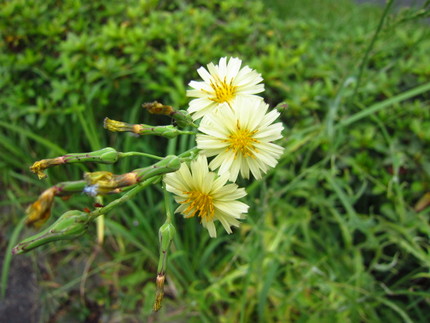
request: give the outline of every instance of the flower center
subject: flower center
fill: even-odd
[[[255,158],[254,154],[257,150],[253,144],[260,142],[252,137],[258,130],[251,131],[247,129],[242,128],[237,121],[236,131],[230,134],[228,139],[224,140],[225,142],[229,143],[229,147],[226,149],[234,151],[235,157],[240,153],[244,157],[250,157]]]
[[[184,214],[187,214],[187,217],[193,217],[197,214],[199,218],[203,218],[207,221],[211,221],[214,216],[215,210],[212,196],[208,194],[203,193],[199,191],[192,191],[188,192],[183,192],[189,196],[187,200],[180,202],[182,204],[189,204],[188,208],[184,212]]]
[[[209,99],[218,103],[229,102],[235,97],[237,87],[232,84],[232,79],[228,84],[225,77],[223,81],[219,80],[219,79],[214,81],[216,82],[211,82],[211,86],[215,92],[215,97]]]

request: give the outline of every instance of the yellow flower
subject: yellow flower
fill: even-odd
[[[232,233],[231,226],[239,227],[240,222],[237,220],[244,217],[244,213],[248,212],[248,205],[236,200],[246,195],[245,190],[232,183],[226,184],[228,179],[228,175],[218,176],[213,172],[209,171],[206,156],[200,155],[198,158],[190,163],[190,168],[184,162],[178,171],[168,174],[163,178],[166,185],[166,190],[174,194],[175,201],[181,205],[174,212],[181,213],[187,218],[198,216],[202,224],[208,231],[211,237],[216,237],[216,229],[214,223],[218,219],[228,234]]]
[[[224,104],[217,112],[204,116],[198,130],[204,134],[198,134],[196,139],[198,148],[208,157],[216,156],[210,163],[211,170],[219,169],[218,173],[222,175],[226,173],[230,174],[229,179],[235,182],[240,171],[241,177],[248,178],[250,171],[256,179],[262,178],[262,173],[266,173],[269,168],[275,166],[283,151],[282,147],[272,142],[282,137],[281,133],[283,129],[282,123],[272,123],[279,117],[279,111],[273,110],[267,113],[268,107],[263,101],[250,99],[238,99],[231,106]]]
[[[260,84],[263,80],[260,74],[246,66],[241,69],[242,60],[235,58],[230,58],[227,63],[227,57],[222,57],[219,62],[219,66],[212,63],[207,65],[207,71],[204,67],[200,67],[197,71],[202,78],[204,82],[191,81],[188,85],[194,89],[187,91],[187,96],[197,98],[190,102],[188,110],[194,120],[198,119],[207,113],[216,110],[219,105],[223,103],[231,104],[237,97],[252,97],[262,100],[262,98],[254,94],[264,92],[264,85]]]

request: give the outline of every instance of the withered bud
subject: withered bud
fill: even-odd
[[[419,199],[419,200],[414,207],[414,210],[417,212],[419,212],[423,210],[429,206],[430,206],[430,192],[429,192],[425,194]]]
[[[155,300],[153,306],[153,311],[156,312],[160,310],[162,301],[164,297],[164,289],[165,275],[161,273],[160,272],[157,276],[156,281],[156,291]]]
[[[166,105],[164,105],[156,101],[153,101],[155,102],[141,104],[143,105],[141,106],[146,109],[149,113],[154,114],[162,115],[166,115],[168,116],[175,112],[175,110],[172,106]]]
[[[99,171],[97,172],[85,173],[84,178],[87,183],[87,185],[84,190],[84,194],[85,193],[92,196],[108,194],[115,193],[119,193],[119,188],[136,184],[138,181],[137,174],[132,172],[127,173],[119,175],[116,175],[110,172],[104,171]]]
[[[48,159],[43,159],[39,161],[37,161],[31,166],[30,167],[31,172],[36,173],[40,180],[48,176],[42,171],[50,167],[66,163],[65,162],[63,157],[56,157],[58,158]]]
[[[113,120],[106,117],[104,120],[104,128],[110,131],[115,132],[134,132],[133,129],[134,125],[120,121]]]
[[[27,226],[32,226],[38,228],[42,226],[48,220],[50,216],[54,198],[57,192],[57,187],[51,187],[43,192],[36,201],[27,208],[25,212],[26,214],[26,222],[25,222]]]
[[[149,113],[153,114],[164,115],[169,116],[174,119],[176,123],[180,128],[184,128],[188,126],[197,127],[194,123],[191,117],[187,111],[173,108],[173,107],[168,105],[164,105],[156,101],[150,103],[146,103],[141,106],[146,109]]]

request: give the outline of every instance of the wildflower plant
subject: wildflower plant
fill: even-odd
[[[127,157],[143,156],[158,160],[151,165],[122,174],[100,171],[84,173],[82,180],[62,182],[47,189],[26,210],[26,225],[38,228],[44,225],[50,217],[55,196],[66,198],[73,194],[85,194],[96,199],[105,195],[115,195],[120,196],[105,206],[96,202],[94,210],[70,210],[63,214],[44,230],[22,241],[11,250],[13,254],[23,253],[53,241],[74,239],[86,233],[89,225],[97,219],[135,196],[150,185],[161,185],[166,199],[166,221],[159,229],[160,255],[156,283],[156,294],[153,309],[158,312],[163,300],[167,253],[176,232],[168,205],[170,192],[179,206],[175,210],[186,218],[197,217],[212,239],[217,237],[217,221],[229,235],[234,227],[239,227],[240,221],[245,219],[249,206],[239,199],[246,197],[246,191],[235,183],[239,175],[246,179],[251,175],[258,180],[271,168],[275,166],[283,151],[282,147],[273,142],[281,138],[282,124],[276,120],[280,114],[275,110],[270,111],[262,97],[256,95],[264,90],[261,75],[247,66],[242,67],[241,59],[223,57],[216,66],[212,62],[206,68],[200,67],[198,71],[204,82],[191,81],[187,95],[194,98],[186,111],[156,102],[142,104],[150,114],[169,116],[173,121],[172,125],[156,126],[141,124],[131,124],[105,118],[103,127],[112,132],[129,132],[139,135],[161,136],[169,139],[182,135],[196,135],[196,146],[177,155],[157,156],[141,152],[119,152],[111,146],[87,153],[73,153],[58,157],[36,161],[29,169],[41,179],[47,177],[45,171],[49,168],[65,164],[91,162],[105,164],[114,164]]]

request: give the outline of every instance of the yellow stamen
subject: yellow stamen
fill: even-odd
[[[209,99],[218,103],[229,102],[233,99],[236,93],[237,86],[232,85],[232,79],[228,84],[225,77],[223,81],[219,80],[219,79],[214,81],[216,82],[211,82],[211,86],[215,92],[215,97]]]
[[[211,221],[213,219],[215,211],[212,196],[208,194],[203,193],[199,191],[192,191],[188,192],[183,192],[188,195],[188,199],[179,203],[184,204],[189,204],[188,208],[182,213],[187,214],[187,217],[194,217],[197,212],[198,217],[203,218],[207,221]]]
[[[235,131],[229,135],[229,139],[223,140],[228,143],[229,143],[229,147],[226,149],[234,151],[236,157],[240,153],[244,157],[250,157],[255,158],[255,154],[254,154],[257,150],[253,144],[260,142],[253,137],[257,130],[251,131],[247,129],[241,128],[238,120],[236,127],[236,131]]]

